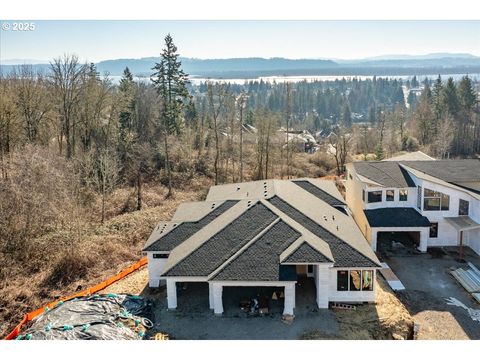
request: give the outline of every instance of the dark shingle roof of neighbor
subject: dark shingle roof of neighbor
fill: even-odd
[[[283,263],[330,263],[331,261],[325,257],[325,256],[315,249],[308,243],[304,242],[291,254],[287,258],[283,260]]]
[[[164,275],[169,276],[208,276],[275,220],[277,216],[263,204],[257,203],[205,242],[166,272]]]
[[[277,281],[281,280],[281,276],[279,260],[280,254],[302,235],[284,222],[281,219],[233,259],[211,279],[213,280],[250,281]]]
[[[415,184],[406,170],[400,167],[398,162],[388,161],[380,162],[382,161],[373,161],[371,162],[354,162],[353,165],[357,173],[369,179],[386,187],[393,187],[397,188],[410,187],[415,187]],[[420,161],[424,163],[429,161]]]
[[[314,185],[308,181],[304,180],[293,180],[292,182],[318,198],[321,200],[334,207],[339,206],[343,206],[346,204],[345,203],[321,189]]]
[[[462,160],[444,160],[422,161],[402,161],[401,164],[403,164],[414,169],[448,182],[471,182],[480,181],[480,159],[464,159]]]
[[[279,197],[275,196],[267,200],[281,211],[320,238],[326,242],[329,246],[335,262],[334,267],[379,267],[376,263],[355,249],[349,244],[331,233],[298,210],[291,206]]]
[[[195,233],[236,204],[239,201],[233,200],[228,200],[210,212],[201,219],[194,222],[183,222],[147,247],[142,250],[144,251],[170,251],[183,242]]]
[[[430,227],[430,221],[424,216],[423,216],[413,208],[399,208],[394,207],[390,208],[386,208],[363,210],[371,227]]]

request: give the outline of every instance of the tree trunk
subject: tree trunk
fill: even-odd
[[[141,171],[139,170],[137,177],[137,210],[141,210],[142,208],[142,184]]]
[[[165,133],[165,137],[164,142],[165,146],[166,166],[168,181],[168,192],[166,197],[169,198],[173,195],[172,185],[172,181],[170,165],[169,159],[168,144],[168,134],[166,130]]]

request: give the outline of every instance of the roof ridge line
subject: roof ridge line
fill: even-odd
[[[278,217],[274,220],[266,227],[255,236],[243,246],[235,253],[223,263],[216,269],[207,277],[207,281],[214,277],[220,272],[242,253],[262,236],[267,232],[276,224],[281,220],[280,217],[276,216]]]

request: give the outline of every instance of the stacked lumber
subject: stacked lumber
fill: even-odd
[[[470,269],[466,269],[459,268],[455,270],[451,271],[452,276],[461,284],[464,289],[468,292],[480,303],[480,270],[471,263],[469,261],[468,265]]]

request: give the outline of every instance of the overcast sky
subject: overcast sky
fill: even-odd
[[[387,54],[404,54],[417,55],[438,52],[470,53],[480,57],[480,21],[35,21],[36,29],[31,31],[0,30],[0,59],[31,59],[47,61],[64,53],[76,53],[83,60],[95,62],[109,59],[157,56],[161,51],[164,36],[170,32],[182,56],[204,58],[255,57],[316,58],[356,59]]]

